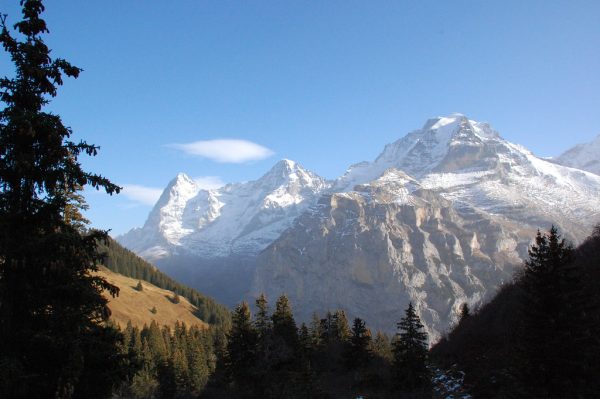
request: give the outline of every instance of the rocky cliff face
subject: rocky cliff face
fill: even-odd
[[[365,318],[370,326],[392,332],[409,300],[413,302],[433,339],[446,329],[462,303],[477,304],[493,293],[496,286],[510,278],[526,251],[527,243],[522,237],[533,235],[533,230],[471,209],[455,209],[450,202],[431,190],[421,188],[419,184],[401,172],[391,169],[371,184],[357,187],[355,191],[324,196],[317,205],[297,219],[295,225],[259,255],[252,294],[264,292],[273,299],[283,291],[289,295],[300,319],[308,319],[312,311],[325,312],[339,307],[348,310],[351,316]]]

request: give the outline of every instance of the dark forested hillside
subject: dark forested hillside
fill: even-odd
[[[212,299],[174,280],[132,252],[123,247],[114,240],[109,239],[108,245],[101,244],[101,249],[106,255],[104,263],[107,268],[122,275],[136,279],[146,281],[161,288],[172,291],[188,299],[192,304],[198,308],[198,317],[209,324],[218,325],[227,328],[230,324],[230,311],[224,306],[219,304]]]
[[[431,350],[432,356],[439,363],[446,366],[456,365],[466,373],[466,380],[476,397],[496,398],[513,397],[544,397],[553,398],[576,397],[595,397],[600,388],[600,228],[596,228],[595,233],[575,250],[560,239],[555,230],[537,237],[523,271],[513,282],[502,287],[494,299],[474,314],[462,317],[458,325]]]

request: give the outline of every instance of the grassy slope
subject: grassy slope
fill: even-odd
[[[204,327],[209,326],[196,316],[197,310],[187,299],[180,297],[179,303],[174,303],[171,299],[175,294],[171,291],[163,289],[146,282],[142,282],[143,290],[138,292],[135,288],[139,280],[133,279],[111,271],[102,266],[98,274],[104,277],[111,283],[120,288],[119,296],[112,298],[107,293],[112,320],[123,327],[131,320],[132,324],[141,328],[145,324],[149,325],[153,319],[160,325],[174,325],[176,321],[185,322],[188,326],[193,325]],[[154,307],[158,310],[155,314],[150,311]]]
[[[110,271],[115,272],[135,280],[134,287],[139,279],[140,280],[150,283],[159,288],[178,293],[182,298],[186,298],[195,308],[194,314],[198,318],[211,325],[223,327],[226,329],[231,325],[231,315],[228,308],[218,303],[211,298],[206,296],[191,288],[179,283],[160,271],[154,266],[142,259],[132,252],[123,247],[111,238],[108,245],[100,244],[100,250],[106,253],[106,257],[104,264]]]

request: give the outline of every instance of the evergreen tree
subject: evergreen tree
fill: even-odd
[[[322,329],[321,322],[317,313],[313,313],[309,329],[311,339],[311,343],[314,348],[319,347],[322,343],[323,337],[323,333]]]
[[[132,380],[131,386],[129,388],[129,395],[126,395],[138,399],[156,398],[159,390],[159,383],[151,370],[147,368],[143,368],[135,374]]]
[[[156,365],[160,365],[167,361],[168,357],[168,350],[160,328],[154,319],[147,330],[147,339],[148,345],[153,357],[153,360]]]
[[[404,316],[398,324],[398,331],[396,335],[396,339],[393,344],[394,364],[393,363],[395,381],[400,388],[411,390],[425,387],[429,384],[428,371],[426,366],[427,356],[427,335],[423,330],[424,327],[415,311],[411,302],[409,304]]]
[[[339,309],[334,313],[333,318],[332,332],[334,339],[340,342],[344,342],[348,340],[351,334],[349,325],[347,317],[344,310]]]
[[[323,319],[320,320],[320,326],[319,330],[321,334],[320,340],[324,344],[328,344],[334,342],[336,334],[337,329],[336,329],[333,315],[329,310]]]
[[[393,358],[392,347],[389,337],[384,333],[378,330],[376,334],[370,345],[370,352],[373,354],[386,361],[391,362]]]
[[[306,358],[310,352],[312,348],[312,338],[309,330],[305,323],[302,323],[298,333],[299,344],[301,353]]]
[[[193,343],[189,357],[189,372],[190,388],[192,392],[199,393],[204,389],[208,381],[210,371],[207,364],[207,355],[203,346],[199,340]]]
[[[133,326],[131,322],[131,320],[130,319],[127,323],[125,330],[123,332],[123,339],[121,343],[122,345],[121,347],[123,352],[128,353],[129,353],[133,338]]]
[[[297,328],[288,299],[286,295],[281,295],[276,302],[275,310],[272,316],[273,328],[274,335],[277,337],[281,337],[288,346],[293,350],[297,349],[298,341],[298,335]]]
[[[352,370],[362,367],[366,367],[370,357],[370,352],[371,334],[363,320],[359,318],[355,318],[353,322],[353,326],[350,338],[347,344],[344,352],[345,366]]]
[[[269,314],[268,303],[265,295],[262,292],[256,300],[256,305],[257,311],[255,317],[255,326],[259,337],[264,337],[271,328],[272,325]]]
[[[135,355],[136,361],[141,361],[140,353],[143,353],[144,342],[142,338],[140,329],[136,327],[132,328],[129,350],[131,355]]]
[[[586,347],[585,327],[586,323],[585,312],[586,303],[590,300],[584,299],[580,273],[574,262],[574,249],[558,233],[554,225],[547,234],[537,233],[535,243],[529,250],[529,258],[526,262],[520,281],[524,295],[522,302],[523,325],[520,330],[520,337],[518,349],[520,356],[517,374],[523,390],[528,395],[560,398],[574,395],[585,390],[582,377],[586,373],[584,362]]]
[[[116,356],[120,335],[104,322],[108,315],[105,298],[100,294],[105,290],[116,296],[118,289],[99,276],[93,275],[101,258],[97,250],[98,241],[106,239],[106,232],[87,231],[83,228],[84,220],[78,212],[84,205],[77,193],[87,184],[111,194],[120,189],[104,177],[84,171],[78,159],[81,154],[96,155],[97,147],[83,142],[70,142],[71,130],[64,126],[59,116],[42,111],[62,84],[64,76],[77,78],[81,70],[62,59],[53,59],[41,36],[49,31],[40,14],[45,10],[41,0],[22,0],[23,20],[13,26],[23,40],[13,37],[2,16],[0,40],[15,66],[15,77],[0,79],[0,100],[6,105],[0,114],[0,396],[10,398],[26,397],[45,397],[66,398],[87,395],[94,397],[109,396],[112,385],[121,377],[122,361]],[[96,386],[92,392],[87,386]]]
[[[189,371],[187,359],[184,350],[177,348],[173,353],[169,361],[169,366],[172,370],[173,379],[175,390],[178,396],[182,396],[189,391],[188,380],[189,382]]]
[[[143,291],[143,286],[141,281],[138,281],[138,283],[135,288],[136,290],[140,292]]]
[[[232,315],[232,327],[228,337],[227,352],[227,372],[236,389],[240,392],[245,392],[248,394],[254,392],[254,370],[256,359],[256,354],[257,334],[252,324],[250,309],[246,302],[242,302],[234,311]]]

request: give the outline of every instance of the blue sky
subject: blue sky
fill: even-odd
[[[574,144],[591,140],[600,133],[600,1],[260,1],[181,1],[49,0],[45,16],[51,32],[45,39],[55,54],[85,69],[80,78],[67,82],[49,108],[60,115],[79,137],[101,146],[100,155],[93,159],[81,159],[87,169],[102,173],[130,190],[113,198],[90,191],[87,196],[91,209],[88,215],[96,227],[111,228],[116,235],[143,224],[151,206],[148,200],[180,171],[201,179],[207,185],[256,179],[281,158],[293,159],[326,178],[337,178],[350,164],[375,158],[385,145],[422,126],[429,117],[459,112],[477,120],[490,122],[506,139],[524,145],[540,156],[557,155]],[[19,18],[18,0],[1,0],[0,12],[9,14],[9,24]],[[4,53],[0,58],[1,73],[11,75],[12,66]]]

